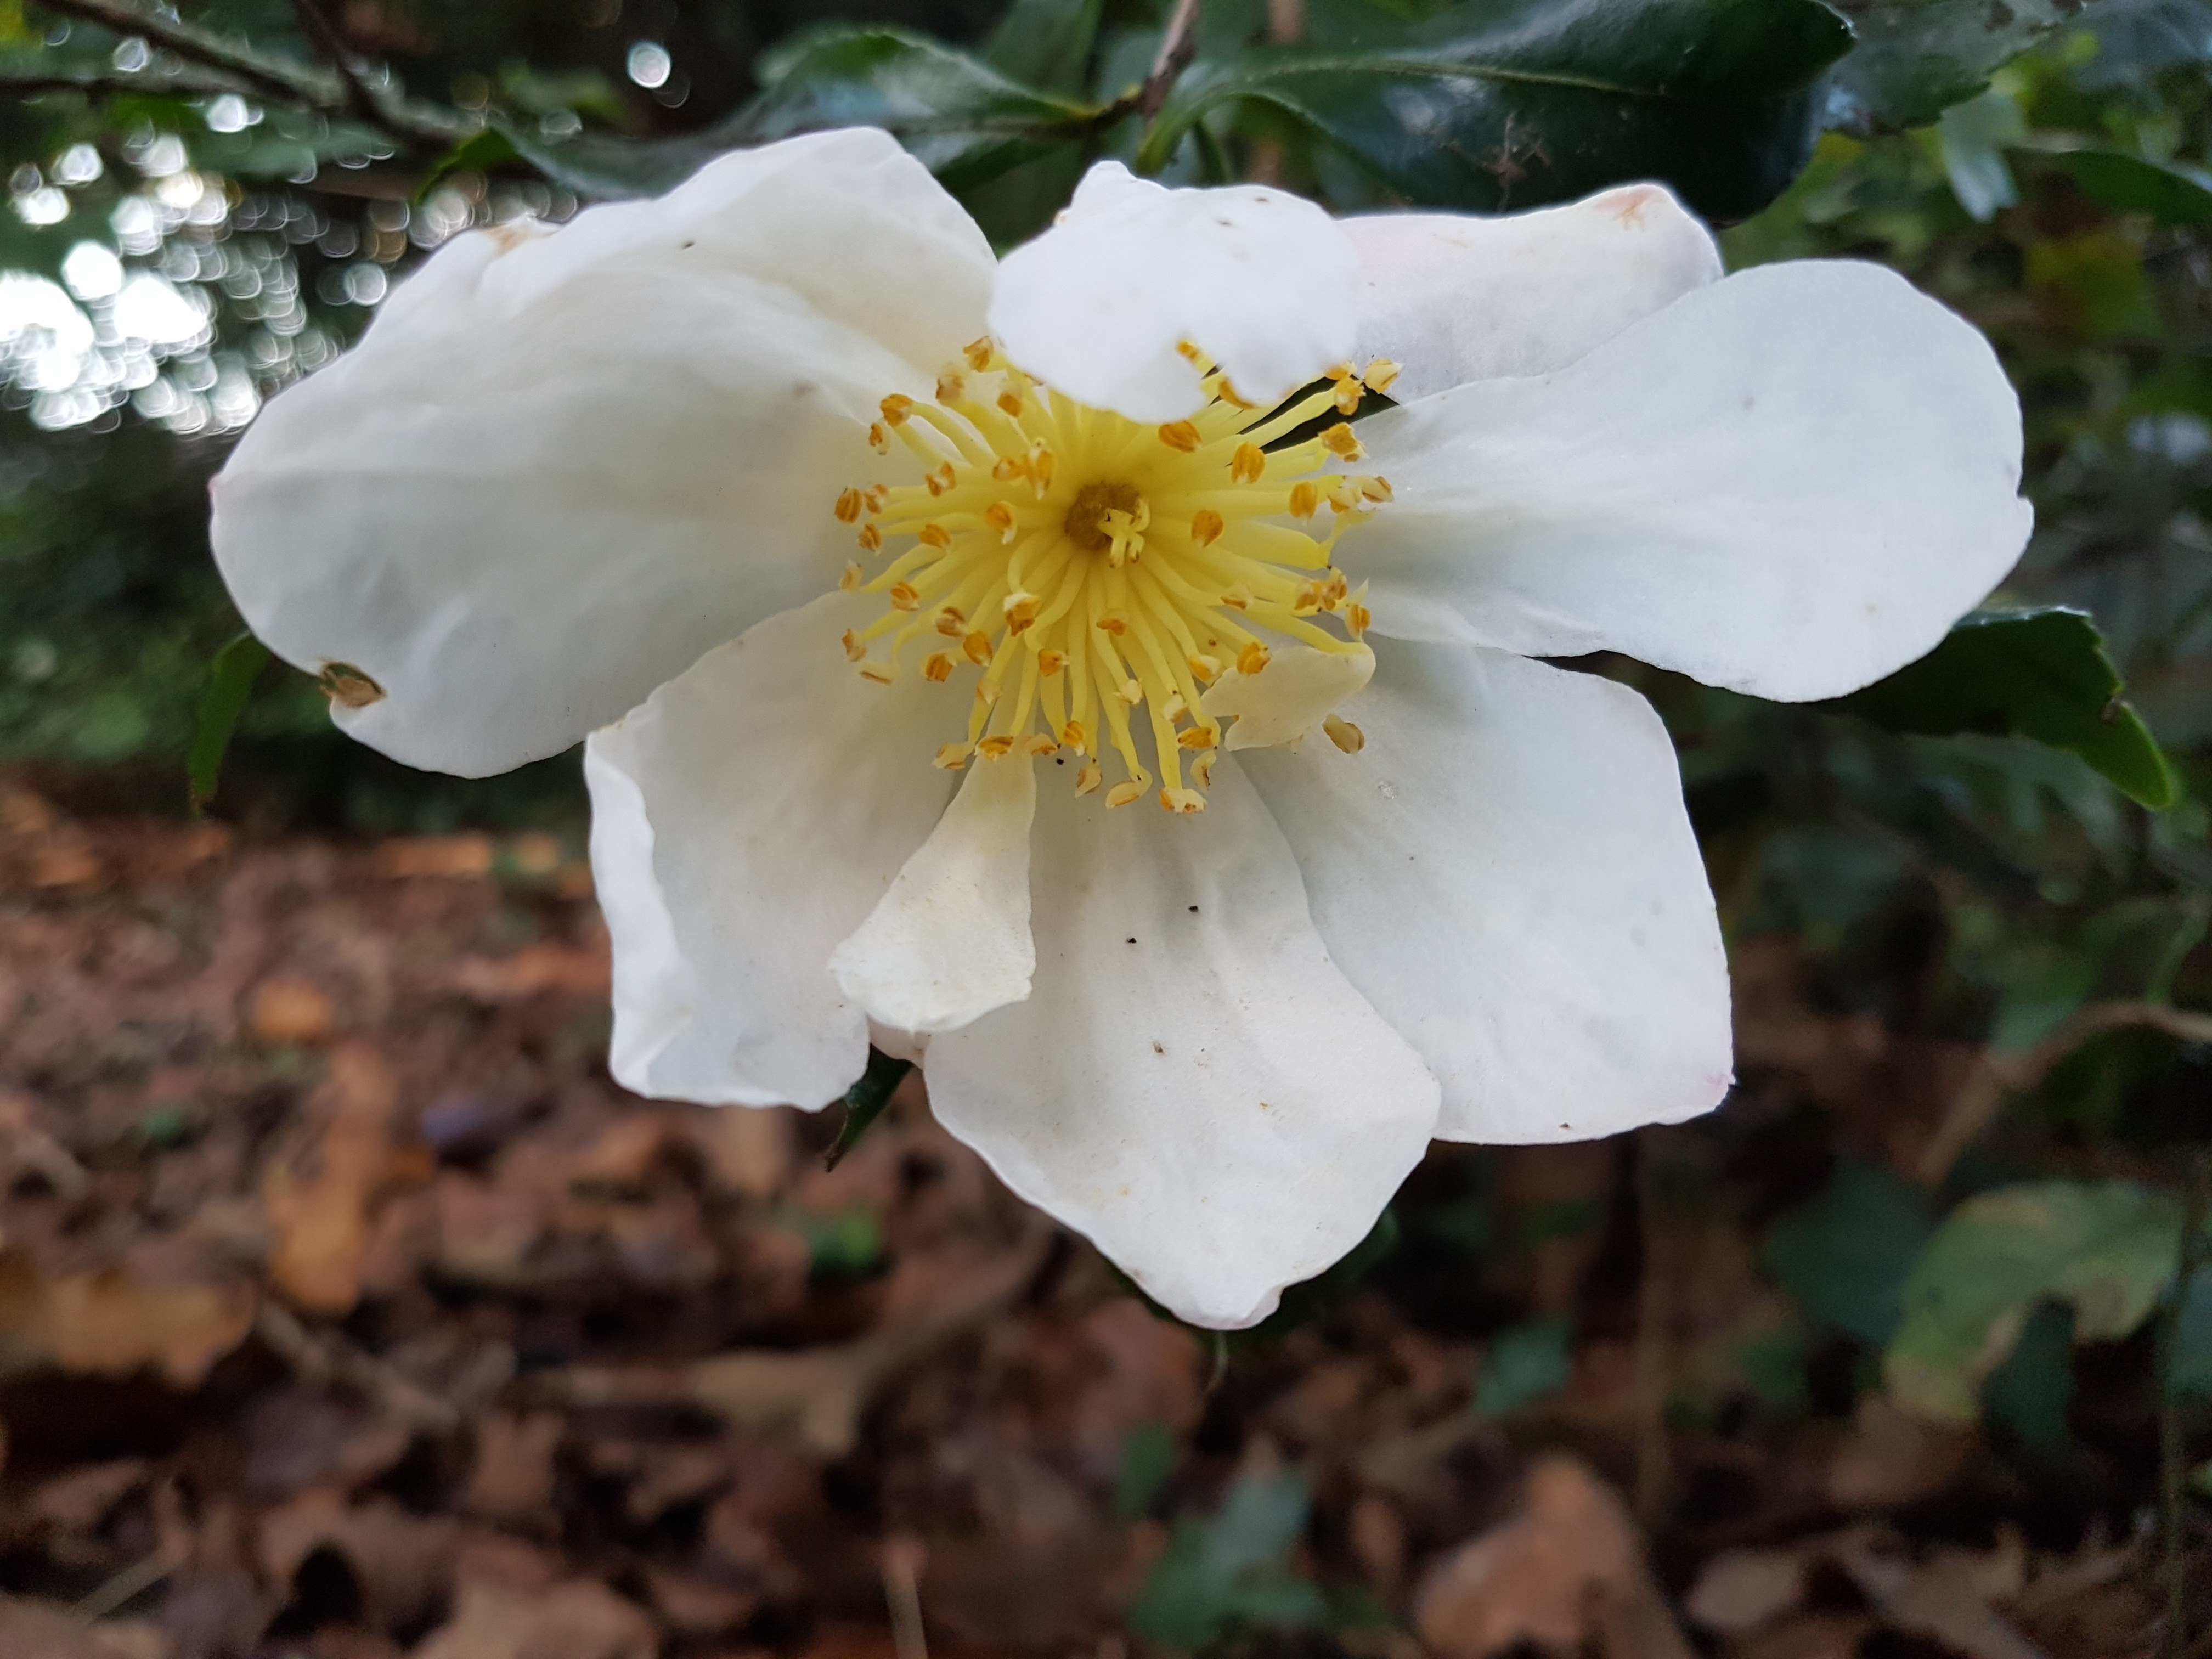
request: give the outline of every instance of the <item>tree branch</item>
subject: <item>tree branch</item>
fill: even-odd
[[[1198,49],[1197,27],[1200,12],[1200,0],[1179,0],[1139,94],[1139,106],[1147,123],[1158,117],[1176,80],[1194,58]]]

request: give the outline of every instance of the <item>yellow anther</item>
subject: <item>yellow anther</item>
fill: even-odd
[[[1369,389],[1378,393],[1387,392],[1401,374],[1400,365],[1387,358],[1376,358],[1367,366],[1361,377]]]
[[[919,609],[920,595],[916,589],[905,581],[893,583],[887,592],[889,604],[896,610],[910,612]]]
[[[1326,592],[1326,584],[1317,580],[1309,580],[1299,586],[1294,597],[1292,608],[1295,615],[1310,615],[1319,611],[1323,608]]]
[[[972,342],[964,348],[963,355],[970,369],[978,374],[989,370],[994,354],[994,349],[993,341],[987,336]]]
[[[1040,677],[1048,678],[1059,673],[1064,667],[1067,659],[1064,653],[1047,647],[1037,653],[1037,665]]]
[[[856,535],[856,542],[862,549],[872,552],[879,550],[883,544],[883,535],[878,526],[872,523],[863,524]]]
[[[1194,341],[1184,339],[1178,342],[1176,347],[1178,353],[1194,364],[1204,364],[1207,360],[1204,352]]]
[[[991,475],[994,481],[1006,483],[1026,476],[1027,469],[1026,457],[1002,457],[993,466]]]
[[[1364,452],[1353,429],[1348,423],[1340,422],[1324,430],[1321,436],[1321,441],[1330,453],[1346,461],[1352,461],[1363,458]]]
[[[1367,606],[1357,600],[1352,600],[1345,608],[1345,618],[1347,630],[1355,641],[1360,639],[1371,624],[1371,613]]]
[[[996,405],[1003,412],[1011,417],[1018,419],[1024,412],[1024,401],[1018,393],[1010,389],[1000,392],[996,400]]]
[[[855,630],[848,629],[842,634],[842,645],[848,661],[857,663],[863,660],[866,654],[866,647]]]
[[[838,586],[842,592],[857,592],[865,583],[865,574],[863,568],[857,562],[848,562],[841,575]]]
[[[1354,377],[1347,377],[1337,381],[1334,389],[1334,404],[1339,413],[1347,416],[1356,414],[1364,396],[1359,380]]]
[[[905,394],[891,393],[882,398],[879,407],[884,423],[896,428],[908,419],[914,406],[914,399]]]
[[[1126,614],[1118,611],[1112,611],[1099,616],[1095,625],[1098,629],[1118,638],[1126,635],[1130,623]]]
[[[1323,371],[1324,377],[1333,382],[1340,384],[1346,380],[1357,378],[1356,371],[1352,363],[1347,360],[1331,366]]]
[[[1110,808],[1126,805],[1143,798],[1146,786],[1133,781],[1125,781],[1107,792],[1106,805]]]
[[[934,683],[942,683],[948,680],[955,666],[954,660],[949,654],[940,652],[932,653],[926,658],[922,665],[922,672],[925,678]]]
[[[1194,678],[1200,685],[1208,685],[1219,677],[1221,666],[1217,658],[1203,654],[1193,654],[1187,659],[1187,665]]]
[[[1002,544],[1010,544],[1014,538],[1018,526],[1013,510],[1009,503],[1002,501],[992,502],[982,514],[984,522],[998,533]]]
[[[889,439],[882,423],[871,423],[868,431],[868,441],[872,448],[878,453],[887,453],[889,450]]]
[[[863,492],[860,489],[848,487],[839,493],[832,509],[836,519],[842,522],[853,523],[858,520],[866,501]]]
[[[1087,752],[1089,748],[1088,732],[1080,721],[1070,720],[1062,726],[1060,736],[1061,744],[1080,753]]]
[[[957,404],[965,398],[965,377],[957,370],[949,368],[941,372],[936,383],[935,396],[938,402],[949,405]]]
[[[1179,691],[1170,694],[1161,706],[1161,714],[1172,725],[1178,724],[1188,715],[1188,708]]]
[[[1206,806],[1205,798],[1195,790],[1188,788],[1177,789],[1162,788],[1158,798],[1160,805],[1170,813],[1187,816],[1203,811]]]
[[[1393,490],[1389,480],[1381,475],[1370,475],[1358,480],[1363,498],[1370,502],[1387,503],[1394,499]]]
[[[1141,683],[1133,679],[1125,679],[1115,688],[1116,695],[1126,703],[1133,708],[1143,702],[1145,694]]]
[[[1242,611],[1249,609],[1252,598],[1249,591],[1241,586],[1231,586],[1219,594],[1219,603],[1224,606]]]
[[[1030,757],[1040,757],[1053,755],[1059,746],[1052,737],[1042,733],[1033,733],[1024,739],[1021,746],[1024,753]]]
[[[1191,538],[1200,546],[1209,545],[1219,539],[1225,529],[1224,520],[1219,514],[1211,509],[1200,509],[1193,514],[1190,528]]]
[[[1160,441],[1170,448],[1184,453],[1194,453],[1200,444],[1200,436],[1194,423],[1187,419],[1160,425],[1157,430]]]
[[[951,543],[951,533],[941,525],[933,522],[923,526],[917,536],[918,541],[924,545],[942,549],[949,547]]]
[[[993,653],[990,641],[988,635],[980,629],[968,634],[962,641],[964,654],[974,663],[979,665],[988,665],[991,659]]]
[[[1056,464],[1053,452],[1040,443],[1034,447],[1029,460],[1029,474],[1037,496],[1042,499],[1050,488]]]
[[[1092,793],[1099,788],[1103,781],[1103,769],[1096,761],[1086,763],[1079,769],[1075,793],[1079,796]]]
[[[872,661],[861,663],[858,671],[862,678],[877,684],[887,685],[894,683],[895,676],[890,669]]]
[[[1364,746],[1364,735],[1358,726],[1334,714],[1324,717],[1322,724],[1324,732],[1333,744],[1346,755],[1358,753]]]
[[[927,475],[924,481],[932,496],[951,491],[957,485],[957,474],[953,463],[947,461]]]
[[[995,705],[1000,697],[1001,689],[999,684],[987,678],[975,685],[975,702],[987,708]]]
[[[1231,478],[1237,483],[1256,483],[1264,474],[1267,464],[1266,453],[1255,445],[1248,441],[1240,445],[1233,454],[1231,465]]]
[[[889,490],[887,486],[878,483],[869,487],[864,493],[864,501],[866,510],[872,514],[882,514],[888,499]]]
[[[1203,750],[1213,748],[1218,741],[1218,732],[1212,727],[1195,726],[1179,734],[1177,741],[1180,747],[1192,750]]]
[[[984,738],[976,745],[977,752],[987,758],[994,760],[1003,758],[1012,752],[1016,740],[1009,735],[995,735]]]
[[[943,769],[957,771],[963,769],[969,751],[968,744],[957,743],[945,743],[938,749],[933,760],[934,766]]]
[[[1300,519],[1310,518],[1321,504],[1321,493],[1317,485],[1310,481],[1301,481],[1292,486],[1289,493],[1287,506],[1291,515]]]
[[[1209,750],[1194,758],[1189,766],[1189,774],[1194,784],[1200,788],[1210,787],[1212,770],[1217,757],[1217,751]]]
[[[1017,635],[1025,632],[1034,623],[1042,601],[1039,596],[1024,592],[1018,592],[1007,596],[1001,605],[1002,612],[1009,631]]]
[[[1247,677],[1255,676],[1265,669],[1271,659],[1271,653],[1266,646],[1255,641],[1247,644],[1239,653],[1236,665],[1238,673]]]
[[[934,623],[936,631],[945,636],[957,639],[963,636],[967,618],[957,607],[945,606],[938,613]]]

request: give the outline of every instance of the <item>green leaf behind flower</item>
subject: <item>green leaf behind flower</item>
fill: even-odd
[[[1824,706],[1859,716],[1893,731],[1941,735],[1970,732],[2027,737],[2077,755],[2132,799],[2154,810],[2172,806],[2179,798],[2179,783],[2154,736],[2122,696],[2123,684],[2091,617],[2065,606],[2036,610],[1977,611],[1962,619],[1932,652],[1885,679]]]
[[[1832,0],[1837,10],[1850,17],[1858,44],[1834,72],[1826,114],[1829,125],[1862,133],[1896,130],[1932,123],[1948,107],[1976,96],[1995,70],[2081,10],[2080,0]]]
[[[270,649],[250,633],[241,632],[218,651],[211,665],[210,678],[197,707],[195,726],[187,761],[189,802],[196,812],[213,799],[218,788],[222,763],[233,734],[254,687],[270,659]]]

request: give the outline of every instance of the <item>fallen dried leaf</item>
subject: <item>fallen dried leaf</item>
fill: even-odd
[[[339,1316],[349,1313],[360,1300],[362,1272],[368,1245],[370,1206],[399,1170],[395,1133],[398,1099],[397,1079],[378,1053],[364,1043],[349,1042],[331,1051],[329,1076],[306,1107],[304,1121],[289,1143],[264,1168],[262,1199],[276,1240],[267,1269],[271,1284],[288,1301],[307,1312]]]
[[[9,1659],[163,1659],[165,1644],[159,1627],[134,1620],[89,1624],[70,1616],[64,1608],[50,1604],[0,1595],[0,1652]]]
[[[487,1414],[477,1425],[475,1456],[464,1503],[470,1513],[523,1529],[553,1529],[558,1522],[551,1510],[556,1475],[554,1457],[566,1428],[558,1413],[548,1413],[523,1416],[495,1412]]]
[[[1836,1559],[1883,1618],[1903,1633],[1932,1638],[1971,1659],[2044,1659],[2039,1650],[2024,1639],[1960,1577],[1859,1548],[1839,1551]]]
[[[1691,1659],[1691,1653],[1643,1562],[1641,1539],[1620,1498],[1577,1461],[1551,1455],[1533,1467],[1526,1482],[1523,1513],[1457,1549],[1431,1571],[1416,1598],[1413,1618],[1419,1635],[1439,1659],[1489,1659],[1525,1642],[1548,1654],[1608,1659]]]
[[[336,1028],[337,1011],[329,995],[313,983],[293,977],[277,977],[262,981],[252,994],[246,1025],[252,1037],[263,1042],[317,1045],[328,1039]]]
[[[1799,1552],[1734,1550],[1723,1553],[1707,1563],[1686,1599],[1684,1610],[1694,1623],[1723,1634],[1737,1634],[1754,1630],[1801,1602],[1807,1589],[1807,1562]]]
[[[570,1580],[543,1589],[520,1591],[482,1582],[464,1584],[453,1620],[418,1644],[412,1659],[656,1659],[661,1646],[652,1620],[639,1608],[592,1580]]]
[[[273,1583],[289,1584],[311,1554],[327,1548],[345,1561],[361,1588],[363,1611],[372,1624],[388,1632],[419,1622],[445,1600],[452,1587],[457,1524],[449,1517],[411,1516],[389,1498],[377,1498],[361,1506],[347,1507],[342,1492],[318,1490],[262,1516],[258,1534],[260,1564]]]
[[[109,1266],[47,1279],[27,1250],[0,1249],[0,1373],[50,1364],[67,1371],[122,1377],[149,1365],[180,1390],[197,1388],[216,1361],[240,1344],[252,1327],[257,1297],[252,1285],[225,1276],[185,1240],[153,1240]]]
[[[1861,1400],[1850,1436],[1832,1454],[1825,1482],[1828,1502],[1845,1510],[1891,1508],[1915,1502],[1943,1489],[1956,1474],[1977,1443],[1972,1431],[1933,1425],[1906,1413],[1882,1395],[1874,1393]]]

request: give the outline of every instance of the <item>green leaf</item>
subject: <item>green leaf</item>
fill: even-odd
[[[1179,1521],[1127,1611],[1127,1622],[1133,1633],[1170,1647],[1196,1650],[1238,1627],[1308,1628],[1322,1622],[1328,1608],[1316,1586],[1290,1571],[1289,1556],[1304,1530],[1309,1505],[1305,1480],[1293,1470],[1239,1476],[1214,1519]]]
[[[2070,175],[2086,195],[2103,205],[2118,210],[2147,212],[2163,225],[2191,226],[2212,223],[2212,177],[2192,168],[2160,162],[2117,151],[2083,149],[2050,154],[2045,159]]]
[[[458,172],[471,170],[488,173],[522,158],[509,133],[497,127],[489,126],[459,141],[429,168],[415,192],[415,200],[421,203],[444,180]]]
[[[1981,93],[1993,70],[2080,11],[2080,0],[1832,0],[1837,9],[1850,18],[1859,44],[1838,67],[1829,91],[1828,125],[1865,134],[1922,125],[1936,120],[1946,108]]]
[[[1838,1162],[1827,1186],[1817,1198],[1785,1215],[1770,1234],[1763,1256],[1766,1269],[1790,1294],[1808,1318],[1875,1346],[1887,1343],[1904,1318],[1904,1291],[1913,1264],[1933,1227],[1925,1192],[1881,1165],[1847,1158]]]
[[[827,1167],[834,1170],[885,1108],[896,1088],[913,1067],[910,1061],[893,1058],[871,1047],[863,1075],[848,1090],[844,1098],[845,1115],[837,1138],[826,1156]]]
[[[2180,795],[2177,776],[2147,726],[2121,696],[2123,684],[2091,617],[2077,609],[2051,607],[2036,610],[1974,612],[1960,621],[1932,652],[1887,678],[1823,707],[1859,716],[1893,731],[1941,735],[1970,732],[2026,737],[2076,755],[2136,802],[2156,810],[2172,806]]]
[[[1133,1522],[1149,1514],[1172,1478],[1180,1453],[1172,1431],[1164,1423],[1153,1421],[1139,1424],[1124,1439],[1113,1502],[1114,1514],[1123,1523]]]
[[[1486,1417],[1505,1416],[1563,1392],[1569,1380],[1571,1368],[1569,1323],[1565,1319],[1547,1319],[1510,1328],[1492,1339],[1473,1402],[1476,1413]]]
[[[977,58],[922,36],[888,27],[830,27],[812,33],[763,57],[758,67],[764,88],[754,101],[717,131],[726,143],[766,142],[803,131],[850,125],[874,125],[891,131],[951,188],[978,183],[1042,155],[1087,129],[1097,113],[1097,106],[1048,94],[1022,84]]]
[[[2212,1273],[2200,1269],[2191,1277],[2177,1308],[2167,1376],[2167,1389],[2176,1398],[2201,1401],[2212,1400]]]
[[[2018,187],[2003,150],[2027,137],[2027,124],[2018,102],[2008,94],[1995,89],[1944,111],[1937,127],[1945,167],[1955,198],[1977,222],[1987,222],[1997,210],[2018,203]]]
[[[983,45],[983,59],[993,68],[1014,81],[1054,92],[1072,94],[1081,90],[1103,9],[1103,0],[1015,0]]]
[[[1983,1405],[1990,1420],[2009,1429],[2028,1449],[2048,1452],[2064,1445],[2069,1429],[2069,1418],[2074,1394],[2072,1353],[2074,1337],[2072,1314],[2064,1305],[2046,1302],[2034,1307],[2012,1352],[1989,1376],[1983,1387]]]
[[[1548,0],[1471,0],[1419,24],[1377,26],[1346,46],[1259,49],[1192,68],[1146,137],[1137,166],[1157,171],[1199,119],[1224,103],[1253,100],[1286,112],[1357,160],[1390,189],[1418,204],[1482,210],[1527,208],[1630,179],[1664,179],[1708,217],[1726,222],[1756,212],[1794,179],[1809,153],[1815,78],[1850,46],[1849,27],[1815,0],[1592,0],[1566,7]]]
[[[2181,1224],[2180,1206],[2172,1197],[2117,1180],[2097,1185],[2062,1182],[2025,1183],[1984,1194],[1963,1202],[1948,1217],[1915,1266],[1905,1291],[1905,1320],[1885,1356],[1885,1379],[1893,1395],[1909,1409],[1936,1420],[1968,1423],[1977,1417],[1982,1383],[2013,1352],[2036,1304],[2047,1298],[2072,1307],[2078,1341],[2116,1340],[2132,1333],[2153,1310],[2176,1272]]]
[[[243,631],[223,646],[213,659],[210,678],[197,706],[195,727],[187,762],[189,805],[197,814],[217,792],[222,763],[234,730],[255,684],[270,659],[270,650],[250,633]]]

